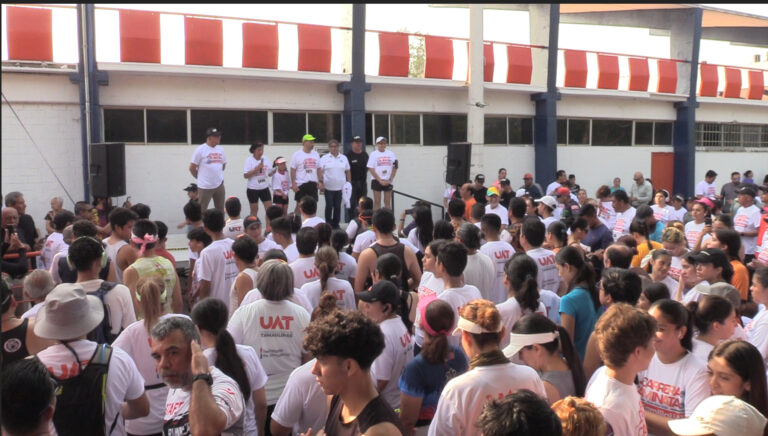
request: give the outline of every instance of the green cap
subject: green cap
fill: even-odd
[[[315,141],[316,139],[315,137],[310,134],[303,135],[302,142],[309,141]]]

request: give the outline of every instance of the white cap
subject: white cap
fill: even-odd
[[[733,396],[717,395],[705,399],[697,405],[693,413],[689,418],[668,421],[669,428],[677,435],[694,436],[714,434],[718,436],[733,436],[762,435],[767,421],[759,411],[751,405]]]
[[[525,188],[521,188],[516,191],[516,197],[522,197],[526,195],[527,195],[527,191]]]
[[[544,196],[539,199],[535,200],[535,202],[539,203],[543,203],[552,209],[555,209],[557,206],[557,201],[551,196]]]
[[[387,138],[386,138],[382,136],[378,136],[376,140],[376,144],[377,144],[383,141],[387,141]]]

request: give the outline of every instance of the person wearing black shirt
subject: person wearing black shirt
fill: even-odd
[[[485,180],[485,176],[482,174],[477,174],[472,185],[473,195],[477,203],[483,204],[483,205],[487,204],[487,199],[486,195],[487,189],[484,185]]]
[[[19,218],[18,221],[18,227],[21,231],[17,232],[21,242],[27,244],[32,249],[36,249],[36,244],[39,238],[39,234],[36,228],[33,218],[29,215],[25,214],[26,208],[25,200],[22,193],[17,191],[8,193],[5,197],[5,205],[8,207],[12,207],[18,211]]]
[[[523,178],[524,184],[520,189],[525,189],[528,193],[534,200],[538,199],[542,197],[542,193],[540,188],[538,184],[534,183],[532,174],[526,173]]]
[[[369,157],[364,147],[360,136],[355,136],[352,141],[350,150],[345,153],[350,165],[352,192],[350,199],[351,209],[345,209],[345,221],[349,223],[350,216],[355,217],[358,215],[357,207],[360,198],[367,195],[367,187],[366,183],[368,171],[367,164]]]
[[[508,210],[511,199],[515,197],[516,193],[512,190],[510,180],[505,178],[500,180],[500,205]]]

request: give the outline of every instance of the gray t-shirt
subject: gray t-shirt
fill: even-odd
[[[541,374],[541,380],[548,382],[556,388],[560,394],[561,399],[567,396],[576,396],[575,387],[571,371],[549,371]]]

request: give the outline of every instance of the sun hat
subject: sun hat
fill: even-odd
[[[98,326],[104,316],[103,304],[98,297],[87,294],[81,284],[73,283],[62,283],[55,287],[46,297],[45,303],[36,316],[36,321],[34,327],[34,333],[40,337],[47,339],[66,340],[74,339],[84,336]]]
[[[734,396],[714,395],[705,399],[698,404],[690,418],[671,420],[667,422],[669,427],[676,435],[695,436],[714,434],[718,436],[733,436],[762,435],[766,424],[766,419],[758,410],[748,403]]]

